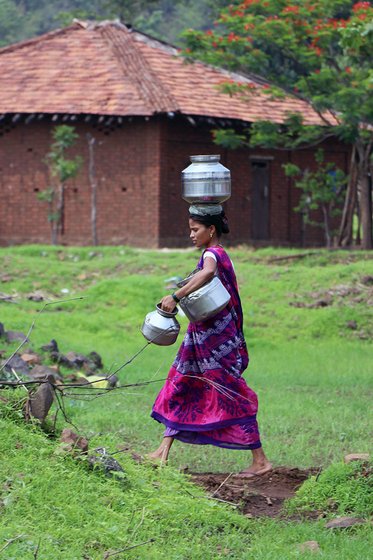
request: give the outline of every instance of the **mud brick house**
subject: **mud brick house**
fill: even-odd
[[[189,155],[220,153],[222,163],[232,171],[232,197],[225,205],[231,224],[230,243],[268,243],[298,245],[302,242],[301,217],[293,211],[300,193],[283,174],[282,164],[288,161],[311,166],[315,163],[311,149],[295,152],[242,149],[231,151],[214,146],[211,131],[215,127],[238,126],[265,118],[281,124],[288,112],[301,111],[308,124],[319,123],[319,118],[304,102],[294,99],[272,101],[263,94],[256,95],[249,104],[219,92],[216,86],[227,78],[250,82],[251,78],[229,73],[200,63],[186,64],[173,47],[115,22],[92,23],[76,21],[72,26],[0,50],[0,245],[51,241],[46,204],[37,199],[37,194],[49,185],[48,171],[44,159],[50,148],[52,127],[62,123],[73,125],[80,136],[72,155],[80,154],[84,162],[78,177],[69,184],[66,194],[63,231],[58,242],[65,244],[91,244],[91,184],[89,178],[89,160],[88,133],[95,139],[95,171],[97,182],[97,231],[99,244],[126,244],[145,247],[186,246],[188,205],[181,198],[180,173],[189,163]],[[328,156],[344,169],[347,164],[347,147],[332,141],[324,147]],[[308,245],[322,243],[322,232],[317,229],[309,229],[304,243]]]

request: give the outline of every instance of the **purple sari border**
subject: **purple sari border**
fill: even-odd
[[[170,421],[166,418],[153,410],[150,416],[167,427],[177,430],[184,431],[188,431],[201,432],[228,427],[235,425],[247,424],[256,422],[256,415],[248,416],[242,418],[236,419],[232,419],[220,422],[215,422],[208,424],[198,425],[181,423]]]
[[[236,444],[222,441],[206,436],[202,434],[196,433],[196,438],[192,441],[187,437],[185,437],[179,433],[171,437],[185,443],[197,445],[206,445],[210,444],[217,447],[235,450],[250,450],[257,449],[262,447],[260,440],[252,444],[244,445]]]

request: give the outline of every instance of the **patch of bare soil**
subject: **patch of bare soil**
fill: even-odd
[[[316,473],[317,469],[302,470],[297,468],[278,467],[263,475],[250,478],[243,477],[239,474],[227,473],[191,473],[193,482],[207,490],[209,496],[217,499],[236,504],[240,512],[249,517],[277,517],[282,515],[283,501],[294,496],[296,491],[307,478]]]

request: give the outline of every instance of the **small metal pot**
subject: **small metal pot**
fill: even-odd
[[[172,345],[176,340],[180,330],[180,325],[175,317],[178,312],[177,308],[172,312],[167,312],[161,309],[158,303],[155,311],[148,313],[145,318],[141,331],[145,338],[150,342],[152,342],[157,345],[165,346]]]
[[[219,162],[221,155],[197,155],[189,157],[192,163],[182,171],[182,198],[191,204],[206,203],[220,204],[230,198],[231,194],[231,178],[230,171]]]
[[[179,305],[191,322],[196,322],[203,321],[215,315],[223,309],[227,305],[230,300],[230,295],[218,277],[214,276],[210,281],[195,291],[181,299]]]

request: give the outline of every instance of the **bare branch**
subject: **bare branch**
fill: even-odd
[[[7,547],[15,541],[21,539],[24,535],[22,534],[7,540],[6,544],[0,549],[0,553],[4,551]]]
[[[34,327],[36,320],[37,319],[34,319],[24,339],[16,349],[0,368],[0,372],[4,369],[9,362],[22,347],[25,343],[29,341],[29,337]],[[76,300],[81,300],[85,298],[82,296],[78,297],[77,297],[66,300],[58,300],[53,302],[49,302],[44,304],[40,311],[38,311],[39,315],[42,313],[47,306],[52,305],[64,303]]]
[[[155,539],[153,538],[147,541],[134,545],[130,546],[114,552],[108,552],[104,554],[104,560],[108,560],[107,559],[117,555],[124,552],[140,546],[142,546],[149,543],[155,542]]]

